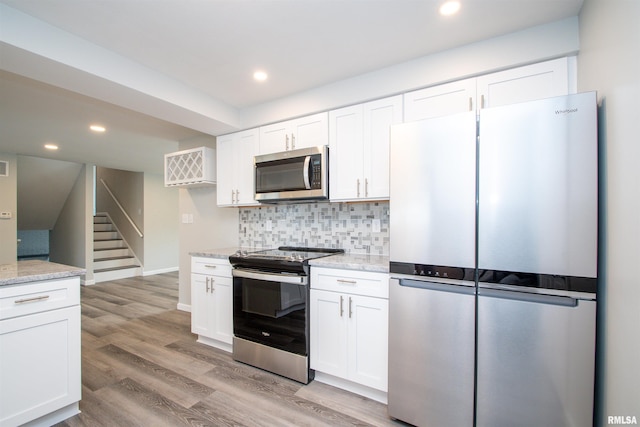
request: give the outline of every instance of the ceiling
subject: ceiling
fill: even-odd
[[[179,142],[207,134],[215,135],[241,128],[243,110],[338,81],[459,46],[577,15],[583,0],[463,0],[460,14],[445,18],[436,13],[441,1],[423,0],[0,0],[0,87],[0,151],[89,163],[129,170],[162,173],[162,154],[176,150]],[[98,136],[88,131],[89,122],[105,123],[108,131]],[[256,69],[264,69],[270,77],[261,84],[251,78]],[[61,147],[55,153],[44,153],[42,145],[51,140]]]

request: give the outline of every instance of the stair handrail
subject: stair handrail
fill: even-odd
[[[100,178],[100,182],[102,183],[109,194],[113,200],[120,209],[126,218],[140,237],[142,238],[143,234],[136,225],[132,219],[127,213],[124,208],[120,203],[107,184],[104,180],[105,179]]]

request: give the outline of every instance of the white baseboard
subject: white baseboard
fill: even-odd
[[[96,284],[95,280],[91,279],[92,280],[81,279],[81,285],[84,286],[89,286],[94,285]]]
[[[190,312],[191,312],[191,306],[186,304],[180,303],[177,304],[177,309],[181,311]]]
[[[321,382],[368,398],[387,405],[387,393],[383,391],[375,389],[347,380],[328,374],[317,371],[315,373],[315,381]]]
[[[143,276],[146,276],[160,274],[178,271],[179,267],[175,266],[177,267],[172,267],[160,269],[146,271],[143,271]]]

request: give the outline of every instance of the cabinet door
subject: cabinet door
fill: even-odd
[[[410,92],[404,94],[404,121],[407,122],[454,114],[476,110],[476,79],[472,78]]]
[[[290,150],[291,140],[291,121],[286,121],[260,127],[259,148],[259,154],[266,154]]]
[[[228,344],[232,344],[233,332],[233,321],[232,310],[233,306],[232,285],[232,278],[216,276],[210,276],[210,286],[213,303],[208,307],[211,311],[212,320],[211,333],[209,337]]]
[[[258,128],[222,136],[217,141],[217,169],[218,173],[217,202],[218,206],[238,206],[257,205],[254,196],[254,162],[253,158],[258,148]]]
[[[349,370],[349,379],[355,382],[387,392],[388,338],[388,300],[354,295],[349,295],[347,307],[349,319],[348,336]]]
[[[362,188],[363,170],[362,160],[363,144],[363,105],[355,105],[330,112],[329,166],[330,170],[330,199],[333,201],[357,199]]]
[[[253,129],[241,132],[237,135],[236,148],[236,154],[234,166],[236,173],[236,205],[247,206],[260,204],[255,199],[254,159],[254,157],[257,153],[259,144],[259,134],[258,129]]]
[[[402,123],[402,95],[379,100],[364,104],[363,109],[364,129],[363,165],[364,187],[361,196],[368,199],[389,199],[389,160],[390,138],[390,125]]]
[[[477,90],[480,101],[479,108],[492,107],[569,94],[568,58],[561,58],[555,60],[529,65],[486,75],[477,78]]]
[[[310,368],[329,374],[345,378],[347,377],[347,360],[346,303],[344,295],[333,292],[310,290]]]
[[[81,394],[80,305],[0,321],[0,425],[20,425],[50,413],[80,400]]]
[[[290,140],[290,149],[298,149],[316,146],[323,146],[328,144],[328,113],[324,112],[293,120],[291,124],[291,130],[292,136]]]
[[[195,334],[201,335],[209,337],[211,333],[211,324],[209,314],[211,310],[211,303],[210,293],[209,276],[200,274],[191,274],[191,331]]]
[[[233,135],[226,135],[217,139],[216,148],[217,146],[217,202],[218,206],[231,206],[235,198],[235,181],[236,177],[235,172],[235,147]]]

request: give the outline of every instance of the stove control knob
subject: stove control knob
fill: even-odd
[[[248,254],[249,253],[245,250],[237,250],[235,254],[237,256],[242,257],[246,257]]]

